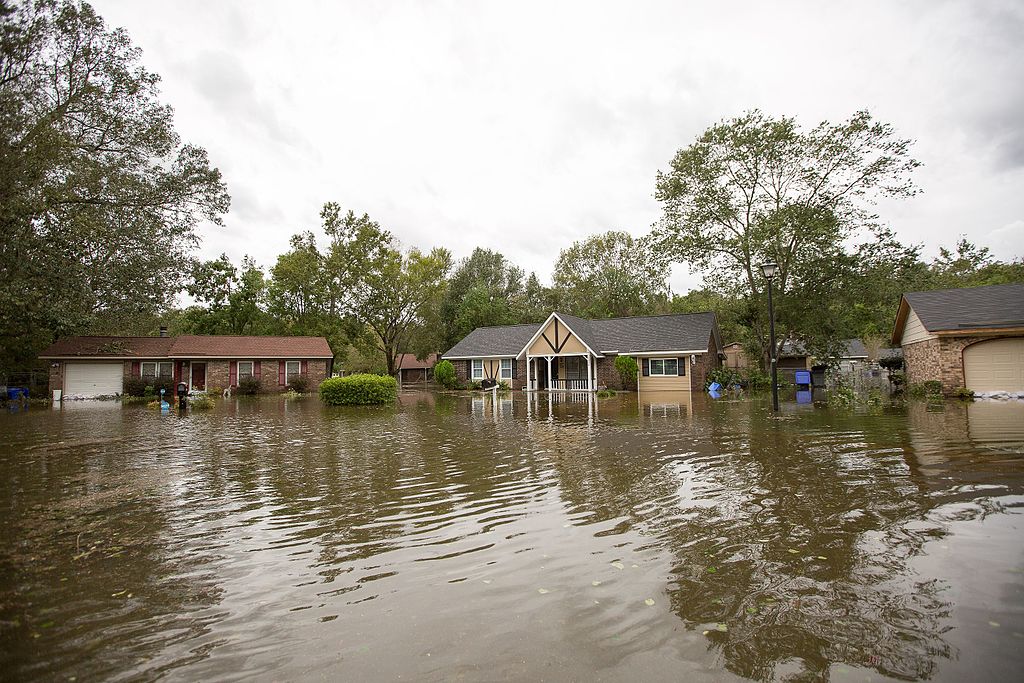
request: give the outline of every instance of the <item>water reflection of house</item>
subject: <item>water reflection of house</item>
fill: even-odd
[[[654,391],[648,392],[641,391],[638,395],[641,416],[642,415],[652,418],[660,417],[664,418],[671,417],[680,417],[691,418],[693,414],[693,399],[691,393]]]
[[[956,465],[964,458],[970,459],[979,447],[998,451],[1007,448],[1016,453],[1024,447],[1024,402],[987,400],[963,403],[949,401],[938,403],[911,402],[907,409],[910,442],[913,458],[919,466],[926,468],[943,468],[949,465]]]

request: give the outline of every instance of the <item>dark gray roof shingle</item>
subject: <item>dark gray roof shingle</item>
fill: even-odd
[[[963,329],[1012,327],[1024,326],[1024,283],[906,293],[904,297],[929,332]]]
[[[710,338],[716,327],[716,318],[713,312],[631,317],[589,320],[566,314],[556,313],[583,342],[599,353],[636,353],[660,351],[690,351],[708,348]],[[522,325],[477,328],[443,355],[447,358],[518,355],[544,323]]]

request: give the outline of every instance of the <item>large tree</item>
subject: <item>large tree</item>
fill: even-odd
[[[641,315],[664,311],[668,303],[667,261],[649,238],[636,239],[624,231],[609,231],[575,243],[561,252],[553,271],[553,295],[559,308],[566,312],[584,317],[599,318]]]
[[[219,172],[210,166],[205,150],[182,142],[173,126],[171,108],[158,100],[159,77],[140,65],[141,54],[122,29],[110,30],[88,4],[71,0],[30,0],[16,5],[0,4],[0,224],[0,272],[0,344],[3,365],[24,364],[54,335],[86,329],[99,316],[130,312],[144,314],[167,307],[181,287],[188,255],[196,241],[196,227],[203,220],[219,223],[230,202]]]
[[[492,250],[476,247],[470,256],[460,261],[451,278],[440,308],[440,319],[444,327],[443,350],[451,347],[476,327],[513,324],[521,321],[521,309],[524,302],[524,271],[512,263],[501,253]]]
[[[265,313],[267,284],[263,271],[250,257],[244,257],[240,268],[235,266],[224,253],[219,258],[193,264],[190,281],[186,283],[186,291],[199,305],[186,309],[182,323],[187,331],[196,334],[254,334],[266,331],[267,322]]]
[[[676,153],[667,172],[657,174],[656,197],[664,206],[658,234],[676,259],[705,274],[706,283],[720,292],[753,300],[762,312],[765,283],[758,265],[769,260],[780,265],[775,284],[780,325],[779,344],[798,336],[824,352],[835,347],[843,330],[831,323],[836,312],[835,293],[841,290],[844,270],[850,267],[846,243],[854,235],[878,229],[871,206],[880,197],[907,197],[917,192],[909,176],[920,164],[909,155],[911,141],[898,137],[892,126],[877,122],[864,110],[839,124],[824,122],[806,131],[792,118],[774,118],[754,110],[739,117],[711,126],[694,143]],[[753,322],[754,334],[767,355],[766,315],[759,314]]]

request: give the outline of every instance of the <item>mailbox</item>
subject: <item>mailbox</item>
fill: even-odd
[[[178,399],[178,404],[180,409],[184,409],[187,401],[188,387],[187,383],[183,382],[179,382],[176,388],[176,392]]]

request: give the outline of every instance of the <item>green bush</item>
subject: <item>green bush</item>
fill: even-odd
[[[308,377],[303,374],[291,377],[287,385],[289,390],[296,393],[302,394],[308,392]]]
[[[632,356],[619,356],[614,359],[614,365],[620,377],[623,387],[633,387],[636,385],[638,372],[638,365],[636,361]]]
[[[453,364],[447,360],[440,360],[434,367],[434,376],[435,380],[447,389],[452,389],[456,388],[458,381],[456,371]]]
[[[146,381],[139,377],[132,377],[124,382],[124,395],[132,397],[142,397],[146,395],[147,385]],[[152,388],[150,386],[150,392],[152,392]]]
[[[723,388],[728,389],[737,384],[743,384],[743,379],[741,373],[736,369],[724,367],[720,367],[714,369],[709,373],[704,386],[705,390],[714,382],[721,384]]]
[[[355,374],[345,377],[329,378],[320,383],[319,392],[321,400],[328,405],[365,405],[393,403],[397,398],[397,381],[394,377],[388,376],[365,374]]]
[[[919,398],[926,397],[936,397],[942,395],[942,385],[940,381],[936,380],[929,380],[927,381],[912,385],[908,388],[911,396]]]
[[[239,381],[235,391],[240,395],[255,395],[261,392],[261,381],[253,377],[247,377]]]
[[[156,378],[152,383],[154,393],[155,397],[160,395],[160,389],[165,389],[164,399],[169,401],[173,397],[176,395],[176,383],[172,378],[168,378]]]
[[[212,408],[215,403],[214,399],[206,393],[199,393],[188,399],[188,406],[193,409],[200,410],[207,410]]]
[[[616,391],[609,389],[605,389],[597,392],[597,398],[610,398],[616,396]]]
[[[955,396],[961,400],[968,401],[973,401],[975,396],[974,391],[966,388],[967,387],[959,387],[954,393]]]
[[[770,389],[771,385],[771,379],[769,374],[756,367],[746,368],[741,374],[742,382],[749,390],[759,390]]]
[[[904,359],[901,357],[895,356],[893,357],[886,357],[878,360],[878,365],[890,371],[890,372],[904,369]]]

